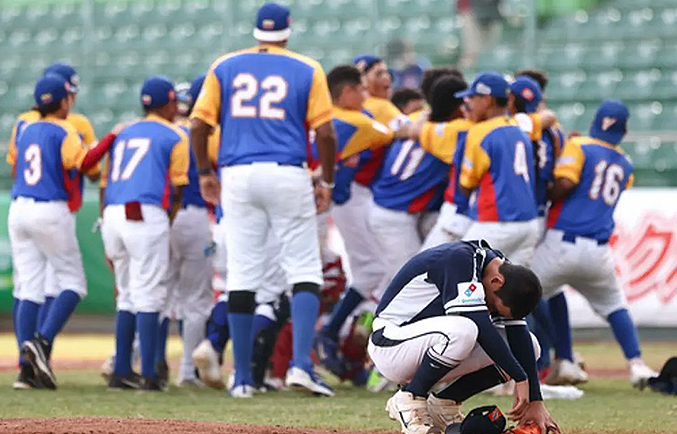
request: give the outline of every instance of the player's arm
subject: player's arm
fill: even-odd
[[[81,139],[74,129],[68,131],[61,148],[61,155],[64,169],[78,169],[81,173],[85,173],[97,164],[110,148],[114,141],[116,136],[111,133],[107,135],[94,147],[88,150],[82,148]]]
[[[91,149],[96,145],[97,141],[93,126],[92,125],[88,118],[83,115],[75,115],[74,120],[76,120],[75,125],[74,125],[82,137],[82,141],[86,149]],[[101,168],[99,163],[97,163],[84,173],[90,181],[97,182],[100,178],[101,172]]]
[[[15,178],[17,153],[16,142],[19,125],[19,121],[13,126],[8,147],[8,151],[6,157],[6,162],[11,166],[11,170],[12,178]]]
[[[359,118],[356,123],[357,131],[349,141],[345,144],[340,152],[339,158],[344,159],[367,149],[377,149],[383,146],[390,144],[396,136],[388,127],[366,116]],[[313,150],[316,150],[316,146],[313,146]]]
[[[490,160],[488,154],[482,147],[483,135],[476,134],[471,130],[467,135],[465,149],[461,166],[461,171],[459,179],[458,188],[459,193],[465,196],[469,197],[472,192],[478,185],[481,179],[488,170],[490,166]]]
[[[200,188],[203,198],[210,203],[218,204],[220,197],[220,185],[210,162],[208,152],[209,137],[218,124],[221,107],[220,95],[221,87],[212,67],[207,74],[202,89],[191,114],[191,142],[196,161],[198,172],[200,176]]]
[[[556,163],[553,175],[555,180],[553,185],[548,192],[548,196],[550,200],[554,201],[562,199],[568,196],[573,189],[579,184],[584,162],[584,154],[579,142],[574,138],[566,143],[562,152]]]
[[[174,218],[181,207],[183,194],[183,187],[189,183],[188,173],[190,161],[188,137],[181,131],[180,140],[174,146],[170,156],[169,173],[169,177],[172,184],[172,202],[169,214],[170,222],[173,222]]]
[[[525,320],[505,320],[504,323],[509,346],[515,357],[526,373],[529,381],[529,397],[530,401],[541,401],[542,397],[540,387],[536,362],[536,358],[530,333]]]

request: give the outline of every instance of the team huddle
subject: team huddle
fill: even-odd
[[[21,115],[12,133],[7,160],[15,176],[8,222],[14,268],[14,327],[20,352],[16,389],[57,388],[50,362],[52,343],[88,290],[75,231],[75,216],[82,203],[83,175],[100,182],[101,232],[107,260],[115,279],[116,310],[115,351],[105,375],[110,389],[168,390],[166,347],[169,320],[177,319],[184,348],[177,379],[180,386],[226,388],[234,398],[249,398],[260,391],[294,388],[329,397],[335,393],[314,371],[318,363],[342,380],[377,390],[400,384],[385,408],[406,434],[438,434],[464,419],[459,407],[469,397],[511,380],[515,400],[510,416],[521,425],[537,425],[543,431],[560,431],[543,404],[540,383],[574,385],[588,380],[574,356],[564,285],[575,287],[610,324],[627,360],[631,383],[640,386],[655,373],[642,362],[639,341],[615,273],[608,241],[614,227],[613,212],[621,193],[633,184],[633,164],[619,146],[626,132],[629,113],[623,102],[608,99],[599,106],[588,135],[565,134],[545,101],[546,73],[536,70],[517,71],[511,80],[496,72],[481,72],[469,84],[455,67],[433,68],[425,72],[420,90],[400,89],[391,94],[388,66],[376,56],[364,55],[325,74],[318,62],[284,48],[291,34],[289,9],[271,2],[259,8],[254,34],[258,46],[225,55],[189,85],[177,87],[165,76],[148,77],[140,91],[144,118],[119,125],[97,142],[89,120],[71,111],[79,86],[74,68],[60,63],[49,66],[34,88],[35,108]],[[329,246],[329,219],[341,234],[351,275],[347,283],[340,257]],[[233,373],[225,383],[220,369],[227,341],[232,341]],[[140,354],[140,373],[133,370],[136,350]]]

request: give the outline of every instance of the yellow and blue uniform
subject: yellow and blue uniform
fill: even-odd
[[[564,143],[564,134],[559,124],[555,125],[542,131],[542,138],[534,142],[536,145],[535,153],[536,167],[536,177],[535,192],[539,216],[544,216],[548,205],[547,193],[548,185],[554,182],[553,169],[554,171],[555,162],[561,151]]]
[[[363,108],[370,113],[375,120],[380,123],[395,131],[399,128],[400,124],[407,119],[392,102],[386,99],[370,96],[363,102]],[[356,182],[362,185],[367,186],[371,185],[376,179],[380,172],[386,152],[385,147],[373,150],[369,149],[362,151],[359,168],[355,178]]]
[[[38,121],[27,123],[22,129],[15,144],[14,153],[15,180],[12,190],[12,198],[24,197],[31,198],[37,201],[66,201],[70,198],[68,187],[68,171],[72,169],[78,170],[86,154],[77,132],[71,124],[64,120],[52,116],[48,116]]]
[[[154,114],[149,114],[147,117],[124,128],[111,147],[110,156],[107,162],[101,184],[105,188],[104,205],[122,204],[133,202],[156,205],[169,210],[171,203],[170,191],[172,186],[188,185],[189,152],[188,137],[181,128]]]
[[[420,141],[410,140],[396,140],[387,151],[383,164],[383,170],[372,186],[375,202],[383,208],[411,213],[416,213],[427,210],[437,209],[442,203],[442,198],[450,168],[450,161],[443,161],[425,150]],[[409,116],[410,121],[415,121],[420,115],[420,111]],[[456,144],[441,143],[437,145],[450,147]],[[445,153],[438,149],[438,153]]]
[[[219,166],[229,166],[247,164],[254,162],[276,162],[282,165],[302,166],[307,159],[307,138],[309,129],[314,129],[331,120],[332,107],[325,75],[319,63],[309,58],[272,45],[261,45],[256,47],[225,55],[214,63],[207,74],[200,96],[193,109],[191,117],[198,118],[212,126],[221,125],[221,143],[218,162]]]
[[[537,217],[536,202],[534,193],[535,181],[535,170],[531,140],[518,126],[516,121],[506,116],[499,116],[476,124],[468,130],[459,184],[465,188],[471,190],[477,189],[476,202],[469,215],[478,221],[527,221]]]
[[[634,181],[633,164],[619,147],[595,138],[582,136],[573,138],[567,142],[558,160],[554,170],[554,178],[565,178],[577,185],[566,198],[556,201],[549,212],[548,221],[548,228],[563,230],[566,236],[579,236],[598,240],[600,242],[607,242],[614,228],[613,212],[622,191],[631,187]]]
[[[199,174],[198,174],[196,158],[191,146],[189,146],[189,164],[188,175],[189,183],[183,188],[182,195],[182,205],[184,208],[189,205],[200,207],[206,207],[207,203],[202,197],[199,185]],[[208,137],[208,156],[213,165],[215,164],[218,152],[219,131],[215,131]],[[184,132],[188,138],[190,144],[190,125],[188,120],[177,123]]]

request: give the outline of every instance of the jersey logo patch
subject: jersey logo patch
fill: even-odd
[[[483,286],[480,282],[463,282],[457,284],[458,292],[459,295],[455,301],[455,305],[481,304],[485,304],[485,296]]]
[[[478,287],[474,284],[472,284],[466,289],[465,293],[466,297],[470,297],[477,288]]]
[[[612,125],[616,123],[616,118],[609,117],[605,117],[602,119],[602,123],[601,127],[602,131],[607,131]]]

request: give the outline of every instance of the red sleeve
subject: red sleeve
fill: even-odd
[[[97,145],[89,149],[82,162],[80,168],[80,172],[86,172],[103,158],[103,157],[110,148],[115,140],[117,136],[113,133],[109,133],[101,139]]]

